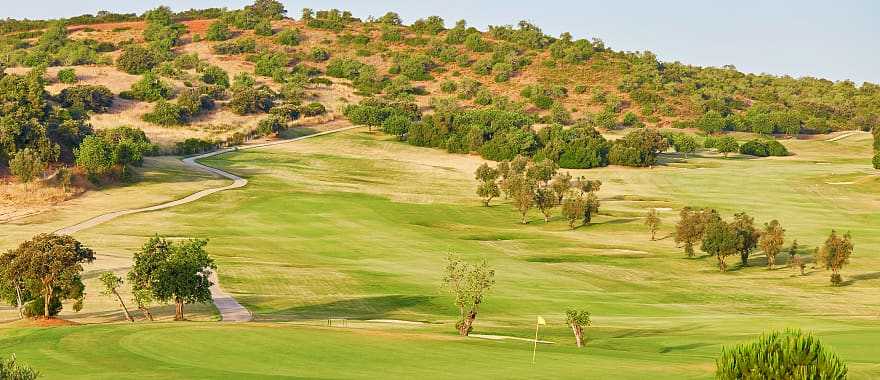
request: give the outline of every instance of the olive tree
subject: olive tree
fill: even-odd
[[[495,284],[495,271],[491,269],[485,260],[475,264],[469,263],[458,257],[450,254],[447,258],[447,264],[442,282],[443,287],[455,298],[455,304],[459,309],[459,319],[455,325],[461,336],[468,336],[472,329],[480,306],[486,293]]]
[[[763,334],[753,342],[722,349],[721,355],[716,361],[716,369],[715,378],[723,380],[754,379],[825,379],[842,380],[847,378],[847,367],[845,362],[827,348],[816,338],[808,333],[804,333],[799,330],[786,330],[782,332],[776,331]]]
[[[568,309],[566,313],[566,322],[570,327],[575,337],[577,347],[582,348],[584,345],[584,328],[591,325],[590,313],[585,310]]]
[[[854,246],[850,234],[839,235],[836,231],[832,230],[832,232],[818,252],[818,262],[825,266],[826,269],[832,269],[831,283],[837,285],[842,284],[842,279],[840,271],[845,265],[849,263],[849,259],[853,252]]]
[[[477,195],[481,197],[485,206],[488,207],[492,199],[500,195],[500,190],[497,181],[500,174],[499,170],[491,167],[486,163],[484,163],[478,167],[475,172],[475,178],[479,183],[477,190]]]
[[[535,179],[523,173],[519,174],[515,174],[507,178],[505,182],[508,194],[513,204],[521,215],[521,224],[528,224],[527,215],[528,211],[535,205],[535,193],[538,185]]]
[[[130,322],[134,322],[122,298],[118,292],[118,288],[124,283],[122,277],[117,276],[111,272],[103,272],[99,278],[99,280],[103,287],[101,294],[107,296],[115,296],[123,310],[125,318]]]
[[[128,276],[135,291],[148,292],[152,298],[162,302],[175,302],[175,321],[184,320],[184,305],[188,303],[207,303],[211,302],[210,286],[213,285],[209,279],[211,272],[216,266],[205,250],[208,240],[198,239],[192,239],[174,242],[159,236],[155,236],[144,244],[140,251],[135,253],[133,267]]]
[[[764,231],[761,234],[758,244],[767,257],[769,269],[773,269],[775,263],[776,255],[778,255],[784,243],[784,235],[785,231],[777,220],[773,220],[769,223],[765,223]]]

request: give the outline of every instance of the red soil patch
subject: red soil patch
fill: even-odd
[[[68,30],[72,32],[89,28],[98,31],[111,31],[115,29],[124,28],[136,30],[141,30],[145,28],[145,22],[141,21],[129,21],[127,22],[101,23],[96,24],[78,25],[69,26]],[[214,20],[212,19],[200,19],[196,20],[183,21],[182,24],[186,25],[191,33],[204,33]]]

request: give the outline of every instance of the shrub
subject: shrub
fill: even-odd
[[[273,107],[269,112],[270,114],[281,118],[287,121],[291,121],[299,119],[301,114],[300,107],[292,104],[286,103],[288,104],[283,104]]]
[[[77,78],[75,70],[72,68],[66,68],[58,71],[57,76],[59,82],[67,84],[71,84],[76,82]]]
[[[273,36],[274,32],[269,21],[267,20],[263,20],[259,22],[254,26],[254,31],[256,35],[263,36]]]
[[[259,121],[258,125],[257,132],[262,135],[276,134],[281,132],[287,129],[286,119],[282,117],[273,115],[269,115],[269,116]]]
[[[728,153],[737,152],[739,151],[739,145],[735,138],[731,136],[723,136],[717,140],[715,148],[726,157]]]
[[[20,363],[13,354],[12,358],[6,359],[7,358],[0,359],[0,379],[17,380],[35,380],[40,377],[40,373],[27,365]],[[34,309],[39,305],[39,309],[33,314],[38,315],[42,315],[42,302],[38,305],[34,305]],[[34,301],[29,303],[28,305],[35,304],[38,302]],[[37,299],[42,299],[41,297],[37,297]]]
[[[492,94],[488,89],[482,88],[476,92],[476,94],[474,99],[474,103],[481,105],[488,105],[492,103]]]
[[[274,97],[272,93],[267,89],[246,87],[241,87],[236,89],[229,103],[230,108],[235,114],[243,115],[261,112],[267,112],[272,108]]]
[[[116,61],[116,65],[120,70],[129,74],[142,74],[159,65],[163,60],[161,56],[150,49],[137,45],[128,45],[123,51]]]
[[[144,121],[163,126],[167,126],[180,125],[186,123],[186,112],[180,105],[167,101],[163,99],[158,101],[151,112],[144,114],[143,119]]]
[[[440,84],[440,90],[445,93],[453,93],[457,90],[457,86],[455,82],[450,80],[446,80]]]
[[[91,85],[79,85],[66,88],[61,91],[58,96],[59,101],[63,107],[80,109],[84,111],[105,112],[112,106],[114,97],[111,91],[107,88],[103,86]]]
[[[754,342],[723,349],[721,355],[716,361],[715,379],[845,379],[847,375],[847,366],[838,356],[822,345],[820,341],[810,334],[806,334],[798,330],[786,330],[782,332],[776,331],[764,334]]]
[[[152,102],[161,99],[166,99],[170,97],[171,93],[171,87],[165,83],[155,74],[151,72],[146,72],[140,80],[132,85],[131,90],[126,94],[132,99]]]
[[[410,118],[400,115],[395,115],[388,118],[383,122],[381,126],[381,130],[385,133],[397,136],[402,140],[408,131],[410,126],[413,124]]]
[[[763,141],[755,139],[747,142],[740,146],[740,153],[743,154],[760,157],[765,157],[770,156],[766,145]]]
[[[207,65],[201,69],[201,75],[200,79],[207,84],[212,84],[220,86],[227,89],[230,85],[228,73],[220,67],[212,65]]]
[[[668,141],[658,132],[652,129],[645,128],[636,130],[615,141],[609,152],[609,162],[612,164],[641,167],[656,165],[657,156],[668,148]]]
[[[252,53],[256,51],[256,41],[252,38],[241,38],[237,39],[216,44],[213,49],[216,54],[227,55],[231,55],[247,53]]]
[[[300,109],[302,115],[307,117],[312,116],[317,116],[326,113],[326,109],[321,103],[313,102]]]
[[[874,156],[873,159],[873,167],[876,169],[880,169],[880,151],[877,151]]]
[[[297,29],[285,29],[278,33],[276,37],[276,42],[282,45],[290,46],[294,46],[299,44],[301,39],[300,35],[300,31]]]
[[[210,151],[216,149],[216,144],[208,141],[196,138],[189,138],[181,142],[175,143],[175,149],[177,154],[182,155],[190,155],[202,153]]]
[[[207,30],[205,35],[205,39],[209,41],[223,41],[227,40],[231,38],[232,34],[226,22],[222,21],[216,21],[211,24]]]
[[[330,57],[330,53],[325,49],[320,47],[316,47],[311,50],[310,55],[311,59],[314,61],[318,62],[322,62],[328,60]]]

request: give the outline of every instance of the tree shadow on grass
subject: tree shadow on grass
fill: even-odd
[[[870,273],[864,273],[851,276],[847,280],[842,282],[839,286],[848,286],[856,283],[854,282],[880,279],[880,272],[872,272]]]
[[[327,303],[301,306],[286,309],[261,315],[264,318],[276,320],[292,319],[339,318],[362,319],[379,319],[386,318],[392,313],[396,311],[430,304],[435,297],[402,295],[388,295],[382,296],[366,297],[340,300]]]

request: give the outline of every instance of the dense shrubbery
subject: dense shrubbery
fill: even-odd
[[[214,150],[218,144],[215,143],[195,138],[189,138],[181,142],[175,143],[175,150],[178,155],[184,155],[184,156],[202,153]]]
[[[301,38],[300,35],[300,31],[297,29],[286,29],[279,32],[276,36],[276,42],[282,45],[290,46],[294,46],[299,44]]]
[[[76,164],[84,170],[93,180],[97,180],[106,175],[115,172],[124,180],[127,176],[127,166],[141,166],[144,156],[155,153],[156,148],[141,130],[124,126],[100,131],[95,135],[87,136],[76,151]]]
[[[783,144],[775,140],[770,140],[754,139],[742,144],[739,148],[739,152],[743,154],[761,157],[774,156],[787,156],[789,153]]]
[[[641,167],[656,165],[658,154],[669,148],[668,141],[656,130],[644,128],[646,129],[639,129],[629,133],[621,139],[615,141],[609,152],[609,162],[612,164]]]
[[[120,97],[137,100],[153,102],[162,99],[166,99],[170,98],[172,90],[171,86],[163,81],[157,75],[152,72],[148,71],[142,77],[139,81],[133,84],[130,90],[120,94]]]
[[[216,54],[227,55],[231,55],[247,53],[252,53],[256,51],[256,41],[252,38],[241,38],[233,40],[219,43],[214,46],[213,50]]]
[[[205,34],[205,39],[209,41],[223,41],[227,40],[232,37],[232,33],[229,29],[227,23],[221,20],[218,20],[211,24]]]
[[[62,69],[58,71],[57,76],[59,83],[72,84],[77,81],[76,71],[72,68],[65,68],[67,69]]]
[[[248,86],[239,86],[234,89],[232,97],[228,105],[233,112],[240,115],[244,115],[262,112],[268,112],[274,104],[275,95],[270,89],[263,87],[256,88]]]

